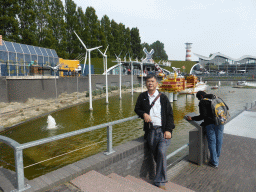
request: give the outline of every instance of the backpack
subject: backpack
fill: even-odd
[[[204,100],[207,100],[211,102],[211,106],[213,114],[214,114],[215,125],[223,125],[229,120],[230,116],[228,109],[229,111],[229,109],[227,105],[225,103],[221,98],[214,95],[211,95],[211,98],[204,97]]]

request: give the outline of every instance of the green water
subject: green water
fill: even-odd
[[[20,143],[25,143],[36,140],[97,125],[137,115],[134,112],[134,107],[139,94],[135,93],[132,97],[130,93],[122,94],[122,100],[120,100],[118,95],[109,98],[109,104],[105,105],[105,98],[93,101],[93,111],[89,111],[89,103],[85,103],[80,105],[62,110],[51,114],[54,118],[57,125],[57,129],[47,129],[47,116],[40,118],[34,120],[15,127],[0,134],[13,139]],[[31,179],[61,167],[102,151],[106,151],[106,140],[107,136],[106,132],[106,128],[101,129],[76,136],[23,150],[24,157],[25,177]],[[187,113],[194,112],[198,113],[198,100],[193,96],[178,95],[178,100],[172,103],[174,115],[174,119],[176,127],[173,133],[173,138],[167,153],[170,153],[188,142],[188,131],[194,128],[187,122],[183,118]],[[256,89],[236,89],[232,88],[229,83],[224,84],[217,90],[208,89],[207,92],[215,94],[223,98],[230,108],[231,117],[242,110],[246,102],[253,102],[256,98]],[[137,138],[143,135],[143,121],[139,119],[127,122],[113,126],[113,145],[115,146]],[[0,165],[6,168],[14,170],[15,163],[12,149],[4,144],[0,144],[0,151],[1,159],[12,165],[1,162]],[[38,162],[41,164],[33,165]],[[178,158],[180,154],[175,157]]]

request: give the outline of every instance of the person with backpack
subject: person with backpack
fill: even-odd
[[[223,140],[223,136],[224,124],[226,121],[227,116],[224,115],[227,113],[228,107],[220,98],[216,98],[216,96],[212,94],[207,94],[203,91],[198,91],[196,95],[196,96],[200,102],[199,103],[199,111],[200,115],[198,116],[190,117],[192,116],[187,116],[187,120],[192,120],[197,121],[204,120],[202,124],[201,125],[205,130],[206,128],[206,134],[208,143],[208,147],[210,152],[210,159],[208,163],[209,166],[216,168],[218,168],[219,162],[219,158],[221,153],[221,149]],[[216,106],[216,111],[215,109]]]
[[[140,94],[138,97],[135,107],[135,112],[140,118],[144,120],[144,132],[145,130],[144,138],[147,142],[150,151],[153,156],[156,163],[156,172],[154,180],[154,185],[162,189],[165,189],[165,184],[167,181],[167,168],[166,151],[170,143],[172,136],[172,131],[175,127],[173,117],[173,111],[167,96],[161,93],[157,89],[158,84],[156,76],[154,74],[150,74],[146,76],[146,83],[147,91]]]

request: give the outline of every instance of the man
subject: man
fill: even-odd
[[[219,163],[219,159],[221,151],[223,136],[224,125],[216,125],[213,112],[211,106],[211,102],[207,100],[204,100],[204,98],[208,98],[211,99],[215,96],[211,94],[207,94],[203,91],[198,91],[196,95],[196,96],[200,102],[199,103],[199,110],[200,114],[201,115],[192,117],[188,116],[186,120],[193,120],[197,121],[204,120],[203,124],[201,126],[205,127],[206,131],[207,138],[209,151],[210,151],[210,155],[209,166],[216,168],[218,168]]]
[[[159,93],[157,89],[156,90],[158,83],[156,77],[152,73],[146,77],[146,83],[147,91],[140,94],[137,100],[135,108],[135,112],[140,118],[144,119],[144,129],[145,133],[144,137],[147,141],[148,145],[156,163],[156,174],[154,180],[154,185],[155,185],[165,190],[165,183],[167,182],[166,157],[166,151],[170,143],[172,135],[172,131],[175,127],[173,119],[173,113],[172,108],[168,99],[163,93],[158,97]],[[155,100],[153,107],[151,104]]]

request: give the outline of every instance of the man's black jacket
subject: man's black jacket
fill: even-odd
[[[200,115],[192,117],[192,120],[197,121],[204,120],[204,121],[201,125],[201,126],[205,126],[204,127],[210,124],[215,124],[214,114],[212,110],[211,103],[210,101],[201,99],[199,103],[199,111]],[[207,94],[203,97],[206,98],[213,99],[215,96],[212,94]]]
[[[172,108],[168,99],[166,95],[162,94],[160,96],[161,112],[162,126],[163,132],[168,131],[172,133],[172,131],[175,127],[173,117],[173,113]],[[136,104],[134,112],[142,119],[144,119],[143,114],[145,113],[149,114],[150,108],[148,93],[147,91],[142,93],[141,93],[138,98]],[[144,129],[145,133],[144,137],[145,139],[149,131],[149,123],[146,123],[144,120]]]

